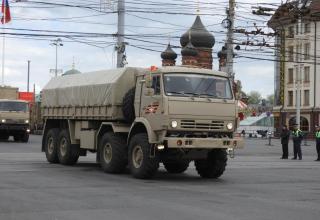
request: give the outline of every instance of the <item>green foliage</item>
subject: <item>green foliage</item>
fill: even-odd
[[[272,105],[274,104],[274,94],[270,94],[272,95],[268,95],[267,98],[268,103]]]
[[[259,104],[261,102],[262,98],[261,94],[257,91],[251,91],[251,92],[247,94],[248,98],[248,103],[251,104]]]

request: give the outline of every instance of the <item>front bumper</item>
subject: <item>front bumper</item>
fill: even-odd
[[[166,145],[167,148],[175,148],[196,149],[215,149],[220,148],[229,149],[227,148],[235,149],[239,149],[244,148],[244,140],[241,138],[189,138],[169,137],[164,138]]]
[[[29,129],[29,124],[6,124],[2,123],[1,125],[0,123],[0,131],[6,131],[8,132],[15,131],[13,132],[18,131],[27,131],[28,133]]]

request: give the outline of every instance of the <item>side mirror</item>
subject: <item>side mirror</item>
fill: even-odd
[[[144,92],[145,90],[144,95],[147,96],[153,96],[155,92],[153,88],[145,88]]]

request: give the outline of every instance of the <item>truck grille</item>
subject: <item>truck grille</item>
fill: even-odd
[[[181,120],[181,128],[192,129],[210,130],[219,130],[224,129],[224,122],[222,121],[212,121],[209,123],[201,122],[193,120]]]
[[[6,119],[6,124],[16,124],[23,123],[24,120],[18,119]]]

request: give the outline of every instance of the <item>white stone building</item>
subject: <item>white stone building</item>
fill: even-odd
[[[275,121],[275,126],[278,132],[284,123],[292,127],[296,120],[296,115],[298,91],[300,91],[301,113],[300,123],[302,130],[313,133],[315,125],[320,125],[320,119],[319,115],[320,111],[320,43],[320,0],[306,0],[302,1],[291,1],[280,6],[267,24],[278,33],[276,39],[277,49],[276,47],[275,82],[275,105],[274,109]],[[299,28],[299,11],[302,15],[301,24],[301,28]]]

